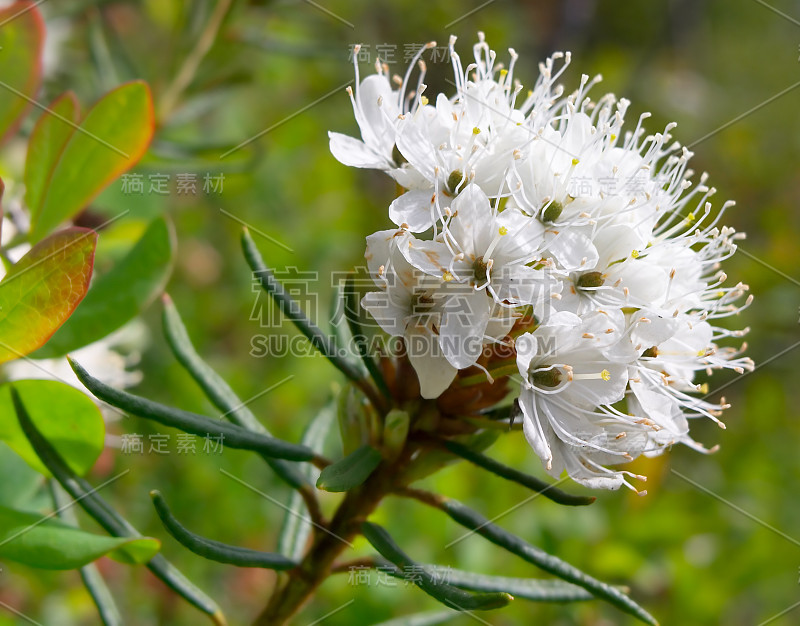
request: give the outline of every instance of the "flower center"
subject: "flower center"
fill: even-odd
[[[473,269],[475,278],[479,283],[483,283],[488,279],[489,275],[489,264],[485,261],[483,256],[479,256],[474,262],[473,265]]]
[[[448,191],[454,195],[458,194],[458,188],[464,181],[464,174],[459,170],[453,170],[449,175],[446,182],[446,186]]]
[[[539,218],[543,223],[552,223],[556,221],[562,213],[563,209],[562,203],[555,201],[551,201],[544,210],[541,211]]]
[[[657,357],[659,352],[656,346],[652,346],[644,351],[642,354],[642,357],[646,357],[653,358]]]
[[[544,370],[529,371],[529,379],[532,384],[536,386],[543,387],[553,388],[558,386],[562,379],[562,373],[560,369],[556,367],[551,367],[551,368]]]
[[[578,279],[576,285],[580,288],[596,288],[602,286],[604,283],[604,279],[603,274],[599,271],[593,271],[582,274]]]

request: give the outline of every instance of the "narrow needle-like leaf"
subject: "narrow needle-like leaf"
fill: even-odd
[[[647,624],[656,625],[659,624],[650,614],[617,588],[602,582],[592,577],[566,562],[539,549],[493,523],[477,512],[457,501],[427,492],[407,490],[398,494],[415,498],[442,511],[459,524],[547,572],[585,589],[597,597],[605,600],[622,610],[636,617]]]
[[[487,456],[475,451],[455,441],[443,441],[442,445],[454,454],[505,479],[515,482],[541,494],[545,497],[560,504],[576,506],[587,505],[595,501],[596,497],[589,497],[572,495],[558,489],[554,485],[505,465]]]
[[[151,491],[151,496],[158,515],[168,532],[185,547],[196,554],[210,560],[242,567],[263,568],[281,571],[295,568],[298,564],[282,555],[264,552],[233,546],[203,537],[191,532],[179,523],[169,509],[160,493],[156,491]]]
[[[138,531],[103,499],[89,483],[75,474],[36,428],[24,407],[18,393],[12,387],[12,398],[17,416],[22,428],[42,462],[71,497],[113,537],[143,537]],[[227,622],[219,606],[169,562],[159,553],[145,565],[151,572],[171,589],[201,611],[207,614],[219,626],[225,626]]]
[[[80,576],[98,611],[98,615],[103,626],[122,626],[124,622],[112,594],[95,563],[91,563],[80,568]],[[71,505],[72,500],[66,493],[63,488],[51,479],[48,483],[53,501],[59,517],[69,524],[78,527],[78,522],[74,509]]]
[[[187,331],[176,308],[169,297],[164,296],[163,325],[166,338],[176,358],[198,384],[212,403],[222,412],[223,416],[233,423],[254,432],[267,436],[271,436],[268,431],[230,387],[199,355],[192,344]],[[281,479],[294,488],[311,487],[309,482],[300,471],[288,463],[266,456],[265,460]]]
[[[284,315],[293,322],[301,333],[306,336],[315,348],[322,354],[349,379],[353,381],[363,380],[362,376],[357,367],[342,356],[340,349],[333,338],[327,335],[307,317],[284,287],[274,276],[272,272],[265,264],[247,228],[242,233],[242,244],[245,257],[254,275],[262,287],[275,301]]]
[[[415,584],[429,595],[445,605],[460,611],[487,610],[502,608],[508,604],[514,598],[506,593],[484,593],[472,594],[440,581],[422,566],[415,562],[399,548],[385,529],[373,523],[366,522],[362,523],[362,534],[382,556],[398,568],[397,574]]]
[[[311,461],[317,459],[314,451],[304,446],[283,441],[279,439],[255,433],[239,426],[163,405],[109,386],[89,375],[83,367],[73,360],[68,360],[77,377],[95,396],[111,405],[135,415],[200,436],[221,436],[225,446],[254,451],[276,458],[294,461]]]

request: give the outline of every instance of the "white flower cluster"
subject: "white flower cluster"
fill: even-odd
[[[536,86],[526,93],[513,76],[517,54],[510,49],[510,64],[502,67],[480,33],[473,61],[465,68],[450,40],[456,95],[426,97],[425,64],[418,57],[403,77],[393,76],[378,62],[377,73],[360,80],[356,63],[356,91],[349,90],[361,139],[330,132],[330,150],[344,165],[385,171],[405,191],[390,204],[388,214],[397,227],[368,236],[366,258],[378,291],[369,293],[361,303],[388,334],[403,337],[424,398],[438,398],[465,368],[478,367],[493,376],[479,361],[487,345],[508,345],[522,380],[519,400],[527,439],[551,476],[559,477],[565,469],[575,481],[590,487],[616,489],[636,475],[610,467],[643,455],[657,455],[676,442],[707,451],[689,436],[687,418],[703,416],[716,420],[726,405],[703,400],[708,388],[694,382],[695,372],[726,367],[741,372],[753,364],[734,349],[717,347],[718,339],[745,334],[713,325],[716,319],[738,313],[746,285],[727,286],[718,264],[736,250],[734,229],[716,226],[728,203],[712,217],[705,174],[693,188],[687,166],[691,153],[670,140],[671,123],[663,132],[645,136],[642,114],[633,132],[622,130],[628,101],[607,94],[594,103],[586,94],[599,79],[582,76],[578,89],[567,96],[556,82],[570,62],[570,55],[557,54],[542,64]],[[415,86],[409,85],[415,64],[420,68]]]

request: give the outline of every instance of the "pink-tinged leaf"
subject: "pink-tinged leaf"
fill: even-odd
[[[153,136],[155,125],[151,91],[143,81],[132,81],[108,93],[90,109],[80,124],[72,133],[52,166],[38,204],[29,206],[32,216],[31,237],[35,242],[63,222],[72,218],[83,209],[106,187],[121,174],[135,165],[145,152]]]
[[[82,228],[70,228],[54,234],[32,248],[8,273],[0,283],[0,363],[24,356],[43,345],[66,320],[84,297],[88,289],[92,271],[97,235],[94,231]]]
[[[25,168],[25,199],[28,207],[39,207],[54,167],[66,144],[80,120],[80,105],[74,93],[68,91],[55,100],[41,116],[35,125],[29,140]]]
[[[0,143],[15,131],[19,124],[23,114],[31,105],[30,99],[34,98],[41,82],[41,62],[44,40],[44,25],[41,15],[32,1],[16,2],[0,11],[0,90],[5,92],[0,99]]]

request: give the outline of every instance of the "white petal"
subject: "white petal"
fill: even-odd
[[[455,285],[456,294],[449,296],[443,307],[440,331],[440,341],[443,352],[451,364],[461,370],[474,364],[481,355],[485,330],[488,323],[492,301],[483,290],[477,291],[465,285]]]
[[[351,167],[377,169],[387,169],[391,165],[386,157],[380,154],[368,146],[362,141],[340,133],[333,132],[329,132],[329,143],[330,151],[337,160],[343,164]]]
[[[452,260],[452,254],[444,243],[428,240],[419,240],[409,234],[406,238],[398,239],[398,248],[408,262],[416,268],[427,274],[441,278],[449,268]]]
[[[424,232],[434,225],[435,213],[434,195],[432,190],[413,190],[405,193],[394,200],[389,207],[389,217],[396,225],[405,227],[412,232]]]
[[[546,232],[546,249],[566,271],[581,270],[590,270],[596,266],[599,256],[597,250],[590,239],[584,234],[564,229],[557,232],[551,230]]]
[[[441,351],[437,338],[433,336],[424,329],[417,327],[413,327],[408,330],[405,337],[409,360],[415,371],[419,380],[422,397],[428,399],[437,398],[449,387],[459,370],[450,364]]]

